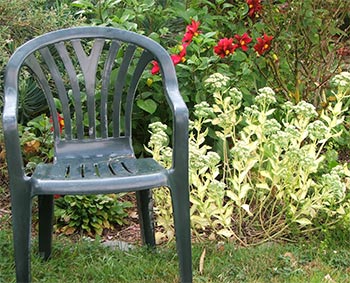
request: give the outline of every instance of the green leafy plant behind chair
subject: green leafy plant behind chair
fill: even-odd
[[[172,196],[174,220],[179,260],[181,282],[192,282],[188,179],[188,110],[180,95],[173,63],[167,52],[157,43],[146,37],[134,33],[113,28],[97,27],[82,27],[56,31],[38,37],[21,46],[12,56],[7,66],[5,78],[5,104],[3,114],[3,123],[10,183],[17,282],[30,282],[30,238],[32,197],[39,196],[39,253],[47,260],[51,253],[53,203],[54,195],[79,195],[106,194],[133,191],[137,192],[138,205],[143,242],[151,246],[155,245],[152,211],[151,188],[168,187]],[[161,70],[164,93],[173,116],[173,136],[172,140],[173,152],[172,166],[167,170],[151,158],[136,158],[133,149],[132,120],[134,99],[137,94],[137,87],[145,70],[149,72],[150,63],[158,60]],[[23,163],[20,142],[17,128],[20,80],[33,77],[45,96],[53,123],[54,159],[53,163],[39,164],[31,176],[27,176],[23,170]]]

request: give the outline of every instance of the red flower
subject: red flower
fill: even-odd
[[[58,115],[58,119],[60,130],[60,132],[61,134],[64,127],[64,119],[59,113]]]
[[[216,46],[214,46],[214,52],[222,58],[223,58],[228,55],[233,53],[237,47],[237,46],[233,44],[233,38],[224,38],[220,40]]]
[[[247,51],[248,49],[247,43],[248,45],[252,40],[253,39],[249,37],[247,33],[245,33],[241,36],[237,34],[234,37],[237,43],[236,46],[236,48],[240,48],[244,51]]]
[[[176,65],[180,63],[185,62],[186,49],[189,44],[190,43],[183,43],[179,48],[180,51],[179,54],[175,54],[171,55],[171,58],[175,66]],[[160,69],[159,65],[157,61],[153,61],[152,63],[153,65],[153,69],[152,67],[151,73],[154,75],[158,73],[159,73]]]
[[[192,21],[190,25],[187,25],[186,30],[186,31],[182,40],[182,42],[187,43],[185,42],[190,43],[192,41],[193,37],[198,35],[201,32],[198,29],[200,25],[200,22],[192,19]]]
[[[261,0],[246,0],[247,5],[248,3],[249,8],[248,15],[252,18],[257,16],[258,14],[262,9]]]
[[[57,199],[61,197],[61,195],[57,194],[55,194],[54,197],[54,199]]]
[[[183,61],[185,58],[178,54],[174,54],[170,56],[172,57],[171,58],[175,66],[176,65],[180,63],[183,62]]]
[[[179,55],[183,57],[186,55],[188,45],[190,44],[188,43],[184,43],[180,46],[179,47],[180,52]]]
[[[185,60],[186,53],[186,49],[189,44],[190,43],[185,43],[180,46],[179,47],[180,52],[177,54],[175,54],[171,55],[172,60],[175,66],[176,65],[180,63],[185,62],[186,58]]]
[[[264,34],[262,38],[257,38],[258,43],[254,46],[254,48],[259,55],[261,55],[268,50],[271,46],[271,42],[273,38],[273,36],[269,36],[266,34]]]
[[[59,113],[57,114],[58,120],[60,133],[62,133],[62,131],[64,127],[64,119]],[[50,122],[53,123],[53,120],[51,116],[50,118]],[[52,131],[55,129],[52,127],[51,130]]]
[[[151,70],[152,75],[154,75],[158,73],[159,73],[160,69],[159,65],[157,61],[153,61],[152,64],[153,66]]]

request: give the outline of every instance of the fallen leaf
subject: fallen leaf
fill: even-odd
[[[137,219],[138,217],[138,213],[135,211],[133,211],[128,215],[132,218]]]
[[[284,255],[284,257],[289,257],[290,259],[290,261],[293,267],[294,265],[294,268],[297,264],[297,261],[294,255],[290,252],[286,252]]]
[[[162,243],[166,241],[166,237],[167,238],[165,233],[158,231],[155,234],[155,240],[157,245]]]
[[[335,282],[328,273],[327,275],[325,275],[324,279],[329,282]]]
[[[33,141],[29,141],[24,144],[24,152],[28,154],[31,153],[35,153],[39,151],[40,145],[41,145],[39,141],[35,140],[31,140]]]
[[[66,226],[62,228],[61,231],[66,235],[72,235],[75,231],[76,229],[73,227]]]
[[[218,251],[223,252],[225,249],[225,243],[221,241],[219,242],[218,242],[216,246]]]
[[[208,238],[208,239],[212,241],[216,240],[216,236],[215,233],[211,233]]]

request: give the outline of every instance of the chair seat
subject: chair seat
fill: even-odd
[[[158,163],[153,158],[146,158],[138,159],[131,157],[112,158],[106,157],[88,157],[86,158],[72,158],[62,159],[52,164],[39,164],[36,169],[31,179],[33,191],[33,195],[54,194],[80,194],[105,193],[140,190],[154,187],[167,186],[167,170]]]

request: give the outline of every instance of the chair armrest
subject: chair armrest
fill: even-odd
[[[19,178],[23,179],[25,175],[23,168],[23,161],[21,152],[20,141],[18,132],[17,113],[17,91],[12,87],[5,87],[4,95],[5,99],[3,114],[3,128],[6,150],[6,156],[9,174],[11,178]]]
[[[168,53],[162,48],[160,48],[160,52],[157,54],[159,59],[164,89],[167,101],[171,109],[173,116],[173,146],[172,167],[170,170],[181,178],[188,176],[188,142],[189,136],[188,132],[189,116],[188,109],[179,91],[178,83],[174,65]],[[162,64],[163,60],[164,59],[165,64]]]
[[[189,123],[189,114],[188,109],[179,92],[177,85],[177,86],[167,90],[168,104],[169,102],[173,115],[173,148],[172,165],[172,169],[176,175],[182,176],[182,178],[188,175],[188,143],[189,135],[188,131]]]

